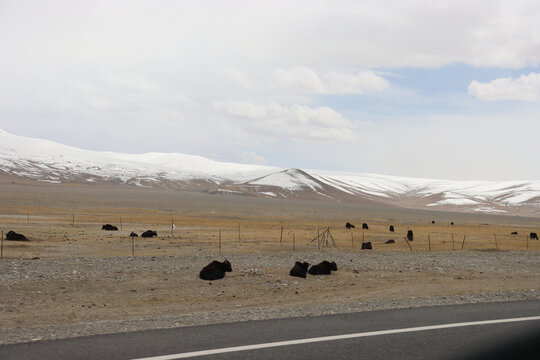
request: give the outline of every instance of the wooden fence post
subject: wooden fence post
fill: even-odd
[[[455,250],[454,239],[454,235],[452,232],[451,236],[452,240],[452,250],[454,251]]]
[[[74,226],[75,215],[73,212],[72,221],[72,226]]]
[[[412,250],[412,248],[407,238],[405,236],[404,238],[405,240],[410,249],[411,252]]]
[[[134,236],[131,236],[132,244],[132,257],[134,257]]]
[[[351,230],[351,238],[352,246],[352,250],[355,251],[355,247],[353,233]]]
[[[238,223],[238,240],[241,244],[242,241],[241,240],[241,232],[240,223]]]
[[[295,234],[293,231],[293,252],[295,252]]]
[[[431,245],[430,236],[428,233],[428,248],[430,252],[431,250]]]
[[[219,240],[219,246],[218,244],[219,248],[219,255],[221,255],[221,230],[219,230],[219,238],[218,242]]]
[[[461,250],[463,250],[464,245],[466,237],[466,233],[463,238],[462,245],[461,246]]]
[[[282,244],[282,240],[283,230],[283,226],[281,226],[280,239],[280,247]]]
[[[3,245],[4,239],[3,230],[1,231],[0,246],[0,258],[3,258]]]
[[[493,234],[495,242],[496,249],[498,250],[498,245],[497,241],[496,234]]]

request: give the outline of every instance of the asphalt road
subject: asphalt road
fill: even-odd
[[[196,357],[202,359],[391,359],[540,359],[540,301],[533,301],[459,305],[365,312],[340,315],[244,322],[104,335],[0,346],[0,359],[130,359],[156,357],[215,349],[221,349],[249,345],[259,345],[252,349],[234,349]],[[469,324],[473,322],[499,319],[515,319],[508,322],[488,324]],[[274,344],[291,340],[302,340],[295,344]],[[439,324],[453,327],[438,328]],[[165,357],[172,360],[181,356]],[[338,335],[338,339],[325,337]],[[417,327],[429,327],[420,329],[409,329]],[[388,330],[395,330],[392,334]]]

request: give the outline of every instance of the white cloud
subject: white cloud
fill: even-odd
[[[220,72],[221,76],[226,79],[231,81],[245,88],[250,89],[254,89],[255,87],[254,83],[251,80],[246,73],[236,68],[223,68]]]
[[[260,165],[266,165],[268,162],[264,157],[259,155],[254,152],[243,152],[241,155],[241,159],[242,163]]]
[[[355,125],[336,111],[328,107],[318,107],[314,108],[300,105],[284,106],[274,103],[270,103],[266,105],[259,105],[247,102],[241,102],[230,100],[224,101],[215,101],[211,104],[215,110],[231,115],[238,119],[244,120],[242,124],[244,129],[268,141],[273,141],[277,139],[286,139],[300,141],[333,143],[337,142],[349,142],[357,139],[354,131]]]
[[[474,80],[470,84],[468,88],[468,93],[473,96],[479,99],[489,101],[513,100],[530,101],[540,101],[540,73],[530,73],[527,75],[521,75],[518,79],[508,78],[499,78],[485,83]]]
[[[347,93],[356,93],[360,94],[371,91],[378,91],[385,90],[389,85],[388,81],[382,77],[377,75],[371,71],[364,71],[354,75],[332,72],[328,73],[325,77],[328,85],[327,93],[334,93],[338,94]]]
[[[104,81],[108,86],[140,92],[151,93],[159,93],[161,90],[160,86],[157,83],[150,81],[142,75],[134,73],[122,73],[118,74],[114,74],[107,77]]]
[[[288,88],[294,91],[310,93],[324,93],[326,88],[322,81],[314,70],[306,67],[297,67],[290,70],[286,70],[281,68],[277,68],[272,72],[270,77],[271,81]]]
[[[313,69],[306,67],[295,67],[290,70],[286,70],[282,68],[278,68],[273,71],[270,78],[272,82],[295,91],[316,94],[362,94],[372,91],[380,91],[388,88],[389,84],[387,80],[371,71],[365,71],[355,74],[350,74],[334,72],[330,72],[324,75],[322,80]]]

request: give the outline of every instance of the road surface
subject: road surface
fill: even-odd
[[[531,301],[457,305],[390,310],[312,317],[243,322],[83,337],[67,339],[0,346],[0,359],[143,359],[162,360],[182,358],[211,359],[405,359],[506,359],[540,359],[540,301]]]

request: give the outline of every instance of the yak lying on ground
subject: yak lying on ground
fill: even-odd
[[[510,233],[512,234],[510,235],[516,235],[519,233],[515,231]]]
[[[408,230],[407,235],[407,240],[409,241],[413,241],[413,232],[412,230]]]
[[[362,242],[361,249],[372,249],[372,243],[370,242],[364,242],[363,244]]]
[[[138,234],[134,232],[131,232],[130,235],[130,237],[138,237]]]
[[[396,242],[392,239],[390,239],[386,241],[385,244],[392,244]]]
[[[369,229],[367,223],[363,223],[362,225],[362,229]]]
[[[227,259],[224,262],[214,261],[204,267],[200,272],[199,277],[204,280],[215,280],[219,279],[224,278],[226,272],[231,272],[232,268],[230,263]]]
[[[9,231],[6,235],[6,236],[5,240],[14,241],[28,241],[28,239],[22,234],[17,233],[13,231]]]
[[[141,237],[150,237],[150,238],[154,236],[157,236],[157,232],[152,230],[148,230],[144,232],[141,235]]]
[[[296,261],[294,266],[291,268],[290,272],[290,276],[305,278],[306,278],[306,274],[308,270],[309,264],[306,262],[301,263],[301,262]]]
[[[106,224],[102,226],[102,230],[113,231],[117,231],[118,229],[117,227],[110,224]]]
[[[325,260],[325,261],[310,267],[308,273],[312,275],[328,275],[332,272],[330,270],[337,271],[337,266],[335,262],[329,262]]]
[[[389,231],[392,232],[394,232],[394,226],[392,225],[389,226]]]
[[[355,228],[355,225],[351,224],[352,223],[347,222],[345,226],[346,226],[347,229]]]
[[[538,236],[537,233],[533,232],[531,232],[530,234],[530,238],[531,240],[535,239],[533,240],[538,240]]]

